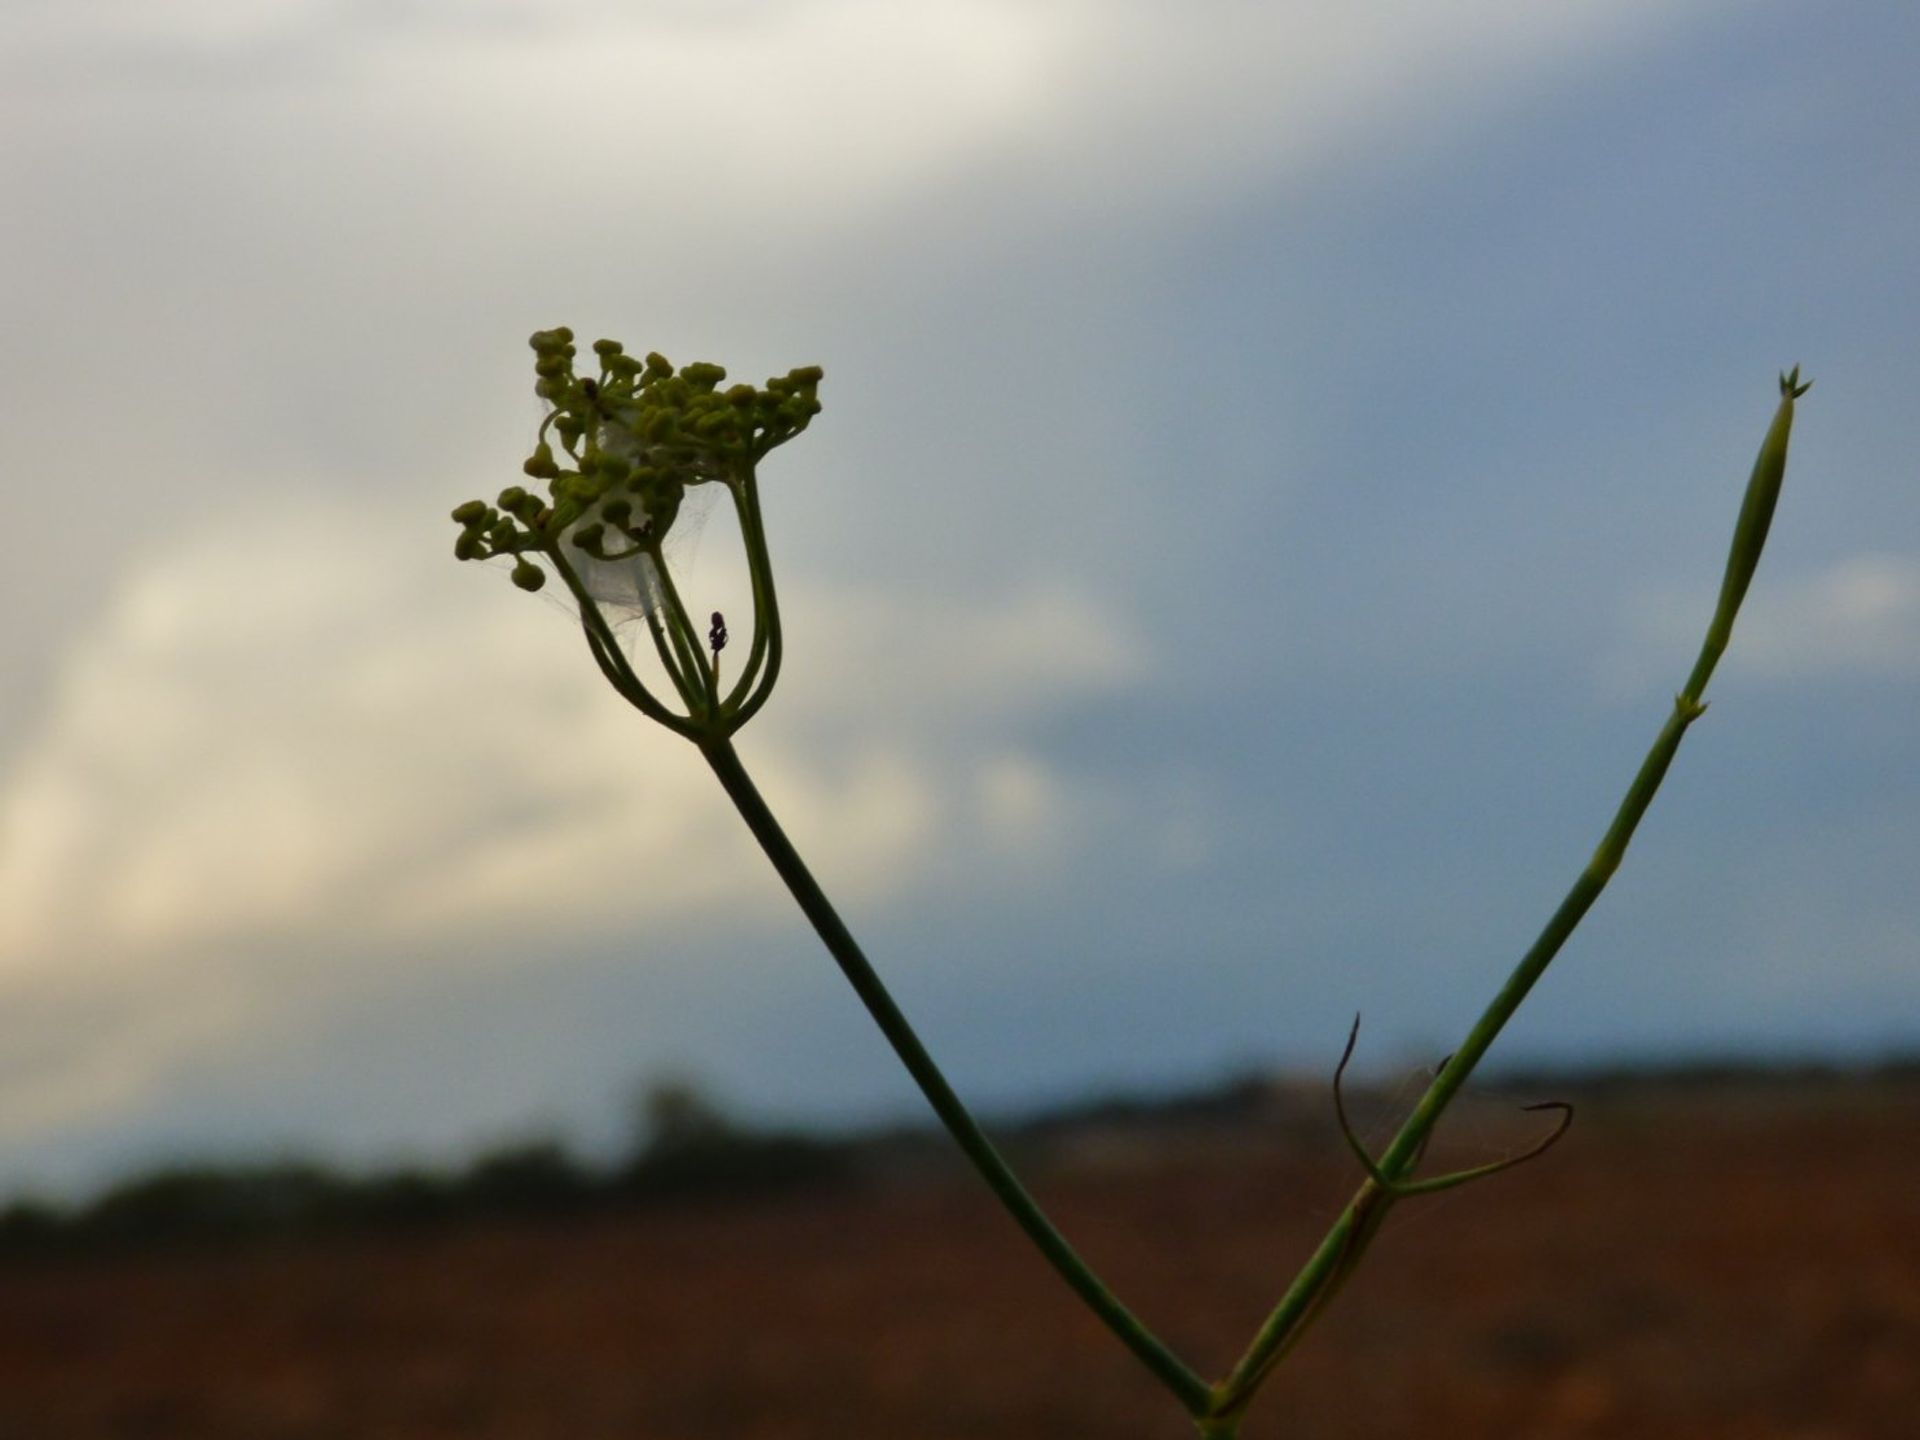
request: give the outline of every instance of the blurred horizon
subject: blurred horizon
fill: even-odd
[[[48,1239],[50,1217],[84,1245],[306,1236],[468,1220],[554,1220],[591,1207],[612,1211],[707,1201],[781,1205],[815,1190],[895,1172],[924,1174],[971,1191],[978,1182],[925,1102],[874,1113],[783,1119],[776,1110],[742,1110],[692,1076],[671,1074],[638,1081],[621,1097],[618,1125],[582,1134],[556,1122],[468,1138],[465,1142],[349,1155],[295,1142],[213,1150],[159,1146],[61,1186],[17,1176],[0,1193],[0,1244],[30,1253]],[[1738,1114],[1758,1098],[1775,1108],[1815,1114],[1851,1094],[1873,1114],[1897,1114],[1920,1081],[1920,1050],[1868,1058],[1713,1055],[1481,1067],[1465,1091],[1448,1138],[1507,1136],[1527,1123],[1523,1109],[1541,1100],[1576,1100],[1574,1123],[1645,1125],[1663,1113]],[[1184,1148],[1219,1149],[1233,1134],[1306,1161],[1342,1152],[1329,1075],[1305,1070],[1236,1070],[1180,1087],[1099,1090],[1047,1098],[976,1116],[997,1142],[1014,1153],[1092,1154],[1122,1136],[1142,1155],[1175,1160]],[[1343,1080],[1348,1105],[1383,1130],[1402,1120],[1435,1071],[1433,1062],[1379,1067]],[[150,1231],[128,1223],[145,1204]]]
[[[762,472],[790,647],[780,690],[738,741],[747,764],[959,1091],[984,1114],[1022,1114],[1102,1093],[1167,1094],[1243,1072],[1326,1073],[1356,1009],[1370,1073],[1450,1051],[1588,856],[1694,654],[1780,369],[1811,376],[1769,552],[1698,724],[1611,888],[1490,1057],[1489,1071],[1733,1057],[1866,1063],[1920,1052],[1920,490],[1913,467],[1920,105],[1920,9],[1876,0],[1835,19],[1772,0],[1249,6],[845,0],[672,4],[183,0],[165,7],[0,0],[7,213],[0,217],[0,395],[18,540],[0,588],[0,1192],[83,1189],[170,1155],[454,1156],[535,1132],[609,1145],[635,1076],[687,1075],[752,1122],[813,1127],[918,1119],[920,1102],[694,755],[607,692],[561,608],[452,558],[451,506],[514,482],[540,419],[526,334],[556,324],[755,377],[822,363],[824,414]],[[732,610],[732,533],[718,512],[683,556],[691,604]]]

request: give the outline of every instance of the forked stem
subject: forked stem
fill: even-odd
[[[1357,1193],[1293,1281],[1232,1372],[1217,1385],[1209,1386],[1117,1299],[1046,1217],[956,1095],[792,845],[739,759],[729,737],[766,702],[781,663],[781,634],[770,564],[750,466],[733,487],[754,582],[755,625],[742,673],[730,691],[721,690],[716,640],[711,665],[704,657],[698,633],[661,565],[664,618],[652,616],[652,635],[664,668],[688,710],[674,715],[641,681],[553,533],[537,540],[579,604],[589,646],[606,679],[644,714],[694,741],[818,935],[947,1130],[1008,1212],[1071,1289],[1185,1408],[1203,1440],[1236,1440],[1245,1410],[1264,1380],[1340,1293],[1398,1200],[1483,1178],[1539,1153],[1563,1132],[1571,1111],[1563,1111],[1562,1126],[1527,1154],[1428,1180],[1410,1179],[1444,1111],[1615,873],[1689,726],[1705,712],[1704,690],[1730,638],[1736,614],[1756,568],[1782,483],[1795,401],[1804,391],[1796,370],[1781,376],[1781,400],[1745,493],[1718,602],[1693,670],[1588,864],[1456,1052],[1444,1064],[1385,1152],[1375,1161],[1348,1125],[1335,1077],[1335,1102],[1343,1132],[1367,1174]],[[523,559],[535,532],[517,532],[491,508],[474,500],[452,515],[465,528],[455,553],[464,559],[507,553],[522,557],[514,581],[536,590],[544,577]],[[571,361],[571,331],[535,335],[544,363]],[[760,397],[811,399],[818,370],[793,372],[785,386]],[[523,519],[531,501],[516,489],[500,503]],[[556,474],[544,443],[531,464],[529,473]],[[817,402],[797,420],[787,417],[781,439],[803,427]]]

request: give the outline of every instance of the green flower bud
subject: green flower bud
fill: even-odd
[[[536,555],[560,535],[599,558],[636,540],[650,548],[666,537],[688,487],[749,474],[753,463],[803,428],[820,407],[814,391],[823,374],[820,367],[799,367],[758,387],[741,382],[722,388],[728,371],[717,363],[697,362],[676,370],[658,351],[634,359],[619,341],[604,338],[592,343],[602,369],[596,378],[577,375],[573,331],[558,327],[533,334],[537,394],[552,407],[535,447],[520,467],[527,478],[544,482],[552,501],[521,484],[509,485],[498,496],[498,508],[473,500],[453,513],[466,530],[455,551],[462,558]],[[531,590],[545,585],[541,567],[521,558],[513,570],[516,585]]]
[[[560,473],[555,462],[551,446],[544,441],[537,445],[533,453],[523,464],[522,469],[531,478],[552,479]]]

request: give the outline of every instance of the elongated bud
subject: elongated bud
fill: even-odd
[[[1801,383],[1797,366],[1780,376],[1780,401],[1754,464],[1735,528],[1718,603],[1694,668],[1678,699],[1687,722],[1698,717],[1691,709],[1696,705],[1730,640],[1736,615],[1758,566],[1784,480],[1796,400],[1810,388],[1811,382]]]
[[[1810,389],[1811,382],[1800,383],[1798,365],[1780,376],[1780,402],[1755,462],[1737,522],[1720,599],[1720,609],[1731,621],[1731,614],[1740,604],[1756,570],[1783,484],[1796,400]]]

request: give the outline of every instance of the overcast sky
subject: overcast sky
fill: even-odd
[[[1613,887],[1495,1054],[1511,1062],[1730,1052],[1861,1058],[1920,1045],[1920,497],[1915,464],[1920,9],[1898,0],[1837,8],[1708,0],[1277,3],[480,0],[0,0],[0,392],[10,533],[0,588],[0,1188],[79,1185],[168,1153],[448,1154],[544,1128],[605,1142],[645,1076],[686,1073],[754,1116],[830,1121],[917,1114],[915,1096],[695,755],[606,690],[562,607],[451,557],[450,506],[514,481],[539,419],[526,334],[551,324],[759,377],[818,362],[826,412],[762,474],[790,644],[780,692],[740,740],[745,758],[960,1089],[990,1112],[1107,1088],[1203,1082],[1250,1063],[1326,1069],[1358,1008],[1376,1066],[1449,1050],[1584,861],[1690,664],[1780,368],[1811,374],[1773,545],[1701,722]],[[734,535],[717,512],[680,556],[697,608],[730,602]]]

